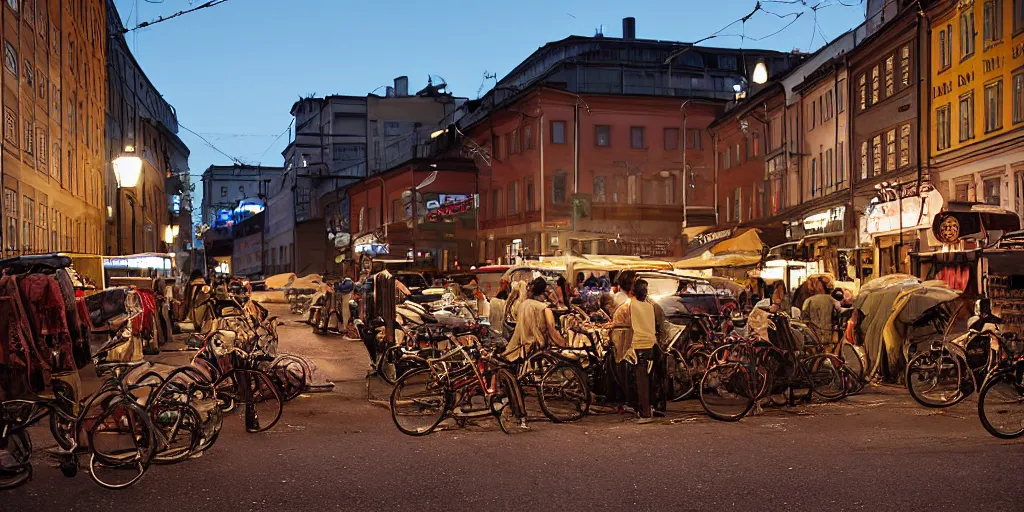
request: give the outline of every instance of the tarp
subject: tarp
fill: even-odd
[[[284,273],[278,274],[266,278],[264,282],[267,290],[286,288],[295,278],[297,276],[293,273]]]
[[[739,253],[756,253],[761,254],[763,243],[756,229],[750,229],[716,244],[708,251],[715,255]]]
[[[761,258],[760,254],[734,254],[714,255],[709,251],[700,256],[679,261],[673,264],[676,269],[698,269],[717,268],[754,266],[761,262]]]

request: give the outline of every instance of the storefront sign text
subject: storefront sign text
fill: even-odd
[[[727,238],[732,234],[732,230],[722,230],[714,232],[705,233],[695,236],[689,244],[690,247],[695,247]]]

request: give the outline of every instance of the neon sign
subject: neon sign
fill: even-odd
[[[430,222],[437,222],[445,218],[467,212],[474,208],[474,201],[472,197],[466,196],[467,198],[457,202],[452,202],[441,205],[427,213],[426,220]]]

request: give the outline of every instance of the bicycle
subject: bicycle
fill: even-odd
[[[976,315],[970,319],[967,332],[952,339],[948,338],[953,322],[948,323],[942,340],[914,356],[908,363],[906,373],[906,385],[911,396],[921,405],[931,408],[944,408],[958,404],[971,394],[981,389],[990,374],[1005,367],[1013,357],[1021,353],[1020,343],[1012,333],[1001,333],[998,327],[1003,321],[992,313],[989,301],[983,298],[976,303]]]
[[[515,431],[515,419],[526,419],[520,388],[514,375],[481,352],[478,345],[464,346],[457,343],[454,348],[438,357],[426,359],[427,367],[411,371],[399,378],[388,401],[393,421],[401,433],[413,436],[422,436],[433,432],[446,416],[452,415],[460,425],[472,418],[491,416],[495,418],[502,431],[508,434]],[[473,397],[482,397],[483,408],[473,403]]]
[[[267,373],[259,368],[259,364],[274,361],[271,357],[256,351],[248,352],[236,346],[234,331],[212,331],[207,337],[205,346],[193,357],[192,366],[202,372],[200,376],[206,384],[211,385],[219,407],[225,413],[230,414],[241,402],[246,431],[250,433],[265,432],[277,424],[283,412],[283,400],[278,387]]]

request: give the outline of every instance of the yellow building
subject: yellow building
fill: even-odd
[[[1024,186],[1024,57],[1024,0],[943,0],[932,3],[927,12],[930,28],[930,67],[928,89],[930,119],[928,135],[930,175],[946,201],[977,201],[997,205],[1020,214],[1024,211],[1022,197]]]
[[[3,189],[2,255],[65,251],[101,253],[105,218],[104,184],[104,145],[105,105],[107,94],[105,74],[106,4],[103,0],[60,1],[56,0],[19,1],[5,0],[0,6],[0,23],[2,27],[3,69],[0,73],[3,118],[2,163],[0,167]]]

